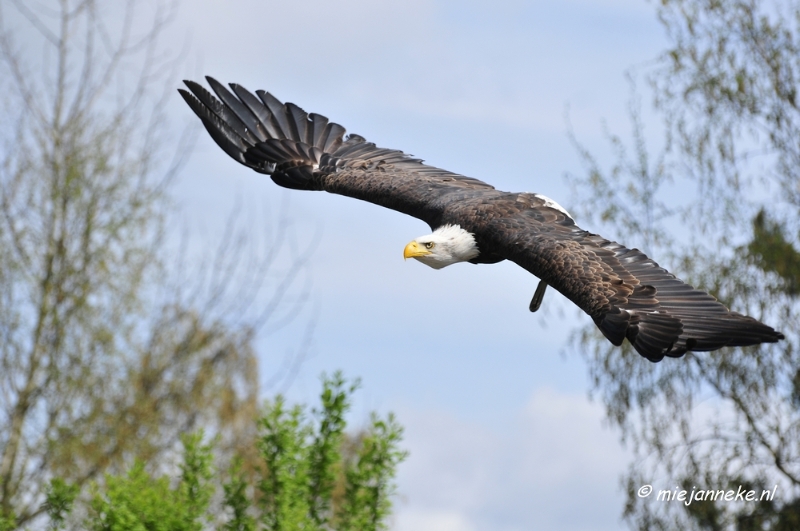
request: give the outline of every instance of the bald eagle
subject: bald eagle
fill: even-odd
[[[371,202],[418,218],[429,224],[433,233],[413,239],[404,249],[404,255],[436,269],[460,262],[487,264],[510,260],[541,279],[528,309],[536,311],[549,284],[587,313],[609,341],[619,347],[626,337],[637,352],[654,363],[666,357],[680,357],[688,351],[709,351],[728,346],[745,346],[784,339],[782,334],[751,317],[728,310],[712,296],[679,280],[637,249],[630,249],[579,228],[566,210],[547,197],[533,193],[501,192],[485,182],[427,165],[397,150],[380,148],[354,133],[345,137],[345,128],[316,113],[308,114],[293,103],[283,103],[266,91],[252,93],[234,83],[229,90],[212,78],[206,78],[217,98],[196,82],[184,81],[189,90],[178,90],[219,146],[234,159],[257,172],[268,174],[279,186],[300,190],[322,190]]]

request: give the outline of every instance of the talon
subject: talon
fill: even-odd
[[[538,285],[531,301],[529,307],[530,312],[536,312],[540,308],[547,286],[547,282],[541,280]]]

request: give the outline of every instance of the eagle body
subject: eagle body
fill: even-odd
[[[292,189],[325,191],[366,201],[422,219],[434,232],[411,241],[403,253],[437,269],[462,261],[487,265],[509,259],[542,280],[530,307],[535,312],[547,285],[556,289],[590,316],[606,338],[619,347],[626,338],[641,355],[651,361],[681,356],[688,351],[710,351],[726,346],[744,346],[781,340],[785,336],[755,319],[729,310],[712,296],[681,281],[638,250],[629,248],[581,229],[558,203],[540,194],[503,192],[480,180],[432,167],[397,150],[380,148],[358,135],[345,136],[345,128],[316,113],[308,114],[293,103],[283,103],[267,92],[257,91],[255,95],[233,83],[230,90],[212,78],[207,78],[215,96],[196,82],[186,81],[189,91],[180,89],[181,94],[203,123],[213,139],[232,158],[258,172],[270,175],[276,184]]]

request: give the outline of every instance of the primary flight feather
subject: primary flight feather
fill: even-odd
[[[346,135],[343,127],[318,114],[308,114],[293,103],[283,103],[267,92],[257,91],[255,95],[235,83],[229,90],[211,77],[207,79],[216,97],[196,82],[185,81],[189,91],[178,89],[215,141],[229,156],[258,172],[268,174],[280,186],[302,190],[320,190],[361,199],[417,217],[430,225],[433,234],[416,238],[405,247],[403,255],[438,269],[457,262],[488,263],[511,260],[542,280],[530,304],[531,312],[539,308],[547,284],[555,288],[590,316],[608,340],[619,347],[626,337],[639,354],[651,361],[680,356],[689,351],[710,351],[726,346],[745,346],[784,339],[782,334],[751,317],[728,310],[712,296],[681,281],[638,250],[630,249],[579,228],[569,214],[553,200],[538,194],[501,192],[485,182],[430,166],[397,150],[379,148],[358,135]]]

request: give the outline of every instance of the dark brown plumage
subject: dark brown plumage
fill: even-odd
[[[422,219],[434,229],[445,224],[458,225],[475,236],[480,254],[473,263],[494,263],[508,258],[559,291],[586,312],[614,345],[621,345],[625,337],[642,356],[656,362],[665,356],[678,357],[689,351],[710,351],[726,346],[745,346],[784,339],[782,334],[752,318],[728,310],[713,297],[684,283],[639,252],[580,229],[566,213],[554,207],[537,194],[501,192],[481,181],[429,166],[396,150],[379,148],[357,135],[345,136],[345,129],[317,114],[308,114],[292,103],[283,104],[267,92],[257,91],[257,97],[235,83],[231,92],[212,78],[206,78],[219,100],[197,83],[185,81],[190,91],[179,91],[223,150],[240,163],[270,176],[280,186],[302,190],[323,190],[368,201]]]

